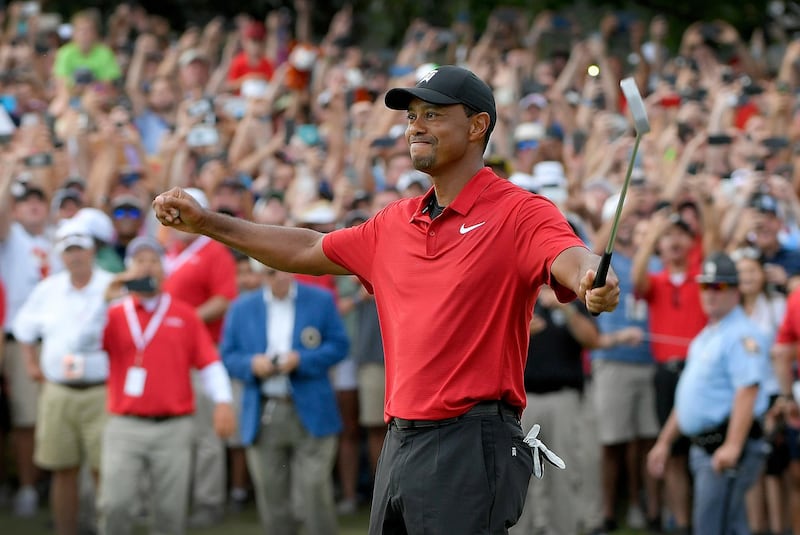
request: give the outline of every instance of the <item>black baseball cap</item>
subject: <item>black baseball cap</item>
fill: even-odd
[[[702,265],[702,273],[696,276],[697,283],[725,283],[734,286],[738,286],[738,272],[735,264],[731,258],[725,253],[719,252],[713,254],[706,258]]]
[[[472,72],[466,69],[451,65],[444,65],[430,71],[412,88],[394,88],[388,91],[385,97],[385,103],[388,108],[399,110],[407,110],[411,99],[416,98],[436,105],[447,105],[462,104],[479,112],[487,112],[490,117],[490,125],[487,133],[491,133],[496,123],[496,108],[493,93],[490,87]]]

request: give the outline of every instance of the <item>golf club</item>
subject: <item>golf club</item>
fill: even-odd
[[[609,268],[623,205],[630,182],[635,160],[642,135],[650,131],[650,126],[644,104],[635,81],[631,76],[620,81],[620,85],[633,119],[636,133],[635,141],[617,205],[608,242],[598,267],[592,288],[597,288],[605,285],[607,274]],[[596,316],[597,312],[592,314]]]

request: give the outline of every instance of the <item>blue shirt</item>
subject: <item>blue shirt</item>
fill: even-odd
[[[682,432],[689,436],[696,435],[711,430],[727,420],[731,412],[737,389],[764,383],[769,355],[768,340],[746,315],[741,307],[737,307],[717,323],[705,327],[690,344],[685,368],[680,378],[675,395],[675,408],[679,426]],[[767,410],[768,394],[760,385],[754,408],[754,417],[760,417]]]
[[[134,123],[140,135],[145,152],[149,157],[158,154],[164,136],[171,132],[170,125],[161,117],[150,110],[146,110],[139,116],[134,119]]]
[[[769,264],[775,264],[781,266],[786,272],[789,277],[800,274],[800,251],[790,249],[782,245],[781,248],[770,258],[764,258],[764,263]]]
[[[615,252],[611,259],[611,265],[619,279],[620,296],[619,305],[613,312],[605,312],[597,317],[598,328],[602,334],[617,331],[627,327],[639,327],[646,333],[648,329],[648,310],[646,301],[635,297],[631,273],[633,263],[631,258]],[[638,346],[621,345],[605,349],[599,349],[592,352],[592,359],[602,359],[637,364],[648,364],[653,362],[649,343],[646,339]]]

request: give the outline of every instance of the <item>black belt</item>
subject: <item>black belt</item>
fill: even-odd
[[[657,363],[657,367],[659,367],[673,373],[681,373],[685,365],[685,359],[681,360],[682,359],[674,358],[661,363]]]
[[[55,383],[61,386],[76,390],[84,390],[92,388],[106,385],[106,381],[102,381],[98,382],[82,382],[74,383]]]
[[[131,418],[159,423],[182,417],[191,416],[188,414],[173,414],[151,415],[122,414],[121,416]]]
[[[465,413],[455,417],[437,420],[411,420],[394,417],[390,422],[390,424],[401,430],[438,428],[455,423],[465,418],[470,417],[499,415],[519,419],[519,411],[504,402],[503,401],[484,401],[477,404]]]
[[[705,449],[710,456],[722,445],[727,435],[728,421],[726,421],[713,429],[700,434],[689,437],[691,443]],[[763,437],[763,430],[759,422],[753,421],[747,437],[749,439],[758,439]]]

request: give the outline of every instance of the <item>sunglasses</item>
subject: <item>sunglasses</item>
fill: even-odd
[[[114,209],[113,216],[115,219],[130,218],[137,219],[141,217],[141,210],[137,208],[133,207],[121,207]]]
[[[708,283],[700,283],[700,289],[706,291],[723,291],[736,287],[728,283],[722,282],[712,282]]]

